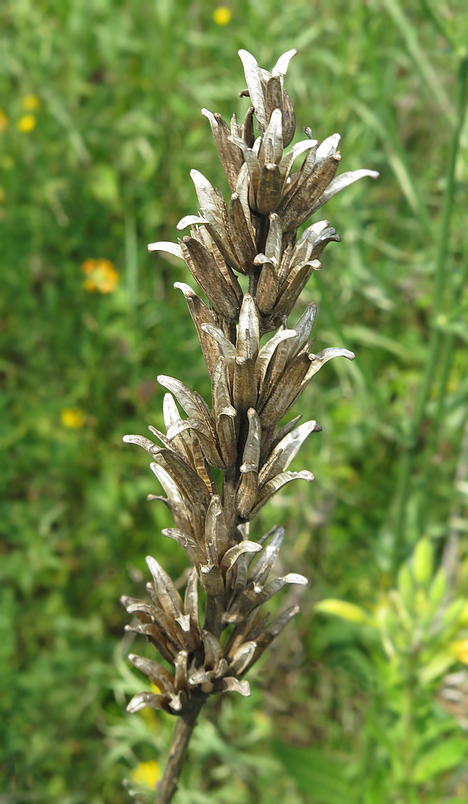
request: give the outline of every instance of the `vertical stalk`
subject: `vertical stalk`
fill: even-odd
[[[178,721],[176,726],[168,760],[163,777],[157,785],[157,792],[155,804],[169,804],[177,790],[180,776],[189,744],[197,719],[198,715],[206,700],[206,696],[202,696],[196,697],[192,697],[184,710],[184,714],[178,717]]]
[[[404,782],[405,792],[408,797],[408,804],[410,801],[410,795],[412,787],[412,780],[414,740],[414,714],[413,710],[414,706],[413,697],[413,682],[410,677],[406,683],[403,695],[403,715],[404,733],[402,743],[403,752],[402,763],[404,771]]]
[[[423,379],[418,391],[410,423],[406,448],[401,461],[397,493],[398,500],[393,557],[393,572],[395,576],[403,557],[405,542],[405,531],[410,482],[422,424],[434,377],[442,336],[436,324],[442,309],[446,277],[446,267],[455,182],[455,170],[461,132],[466,111],[467,89],[468,56],[460,61],[457,85],[457,118],[449,149],[446,176],[446,183],[438,241],[432,311],[431,330],[426,363]]]
[[[423,498],[427,496],[432,465],[431,460],[437,451],[441,426],[444,414],[447,388],[452,364],[452,360],[455,348],[456,336],[452,333],[446,333],[443,339],[441,364],[434,416],[428,443],[427,458],[425,462],[422,489]],[[461,275],[456,287],[453,290],[451,304],[455,306],[468,278],[468,253]],[[423,533],[427,506],[422,505],[420,516],[421,525],[419,532]]]

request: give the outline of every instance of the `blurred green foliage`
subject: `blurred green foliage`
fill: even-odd
[[[364,738],[368,745],[351,777],[341,779],[342,799],[352,800],[356,787],[364,804],[401,801],[418,803],[423,789],[427,800],[447,800],[447,771],[453,770],[460,776],[468,750],[468,741],[458,726],[467,727],[466,693],[468,688],[468,671],[459,669],[459,662],[468,663],[468,597],[456,595],[454,580],[458,573],[450,550],[446,550],[440,566],[434,568],[435,548],[425,536],[417,542],[413,555],[400,566],[395,590],[391,589],[370,612],[341,600],[321,600],[316,606],[316,612],[335,615],[349,623],[359,623],[361,628],[361,645],[356,645],[354,660],[358,655],[372,693],[366,708]],[[325,773],[321,755],[304,748],[302,764],[311,772]],[[343,772],[338,768],[325,775],[338,784]],[[322,800],[334,803],[327,791]],[[304,773],[303,784],[310,783]],[[302,776],[296,771],[299,784]]]
[[[124,660],[131,644],[122,635],[126,616],[117,601],[121,593],[140,595],[145,581],[144,555],[153,553],[176,578],[186,567],[181,551],[159,535],[170,524],[163,508],[145,503],[146,493],[156,491],[143,455],[121,444],[121,435],[161,423],[162,393],[154,379],[159,372],[179,377],[206,396],[208,384],[189,317],[173,281],[188,281],[182,265],[147,257],[147,242],[174,239],[177,219],[197,209],[188,169],[194,166],[227,190],[201,106],[229,115],[246,107],[237,96],[244,80],[236,49],[245,47],[267,68],[291,46],[300,50],[289,69],[288,84],[300,126],[310,125],[319,140],[338,130],[343,134],[343,169],[380,169],[379,183],[359,184],[331,201],[325,212],[345,241],[327,254],[323,272],[312,279],[302,302],[318,301],[317,346],[347,346],[358,353],[353,365],[333,361],[305,394],[299,408],[324,426],[295,461],[314,470],[314,486],[282,493],[256,523],[257,535],[275,522],[288,528],[287,571],[300,569],[312,579],[297,623],[285,632],[253,679],[251,700],[224,700],[221,711],[211,708],[195,733],[190,763],[179,796],[180,804],[242,801],[334,804],[351,779],[356,800],[374,804],[372,790],[364,800],[356,783],[374,752],[375,708],[379,702],[369,656],[377,651],[363,642],[359,626],[313,615],[313,603],[326,596],[372,607],[389,586],[398,520],[404,510],[404,552],[424,533],[441,553],[449,532],[459,538],[459,595],[467,594],[466,532],[468,380],[466,371],[468,254],[466,234],[468,128],[461,125],[442,295],[433,301],[450,138],[457,125],[457,70],[466,53],[467,11],[460,0],[287,1],[240,0],[231,6],[232,20],[221,28],[212,17],[217,4],[201,0],[73,0],[5,0],[0,9],[0,180],[2,264],[2,500],[0,644],[0,707],[3,804],[27,801],[96,804],[127,802],[131,791],[147,801],[130,775],[140,761],[165,761],[174,722],[168,717],[125,714],[126,695],[143,687]],[[467,775],[452,763],[428,753],[427,763],[439,762],[444,786],[436,790],[419,765],[419,802],[467,802]],[[88,292],[81,266],[86,260],[104,260],[113,263],[120,277],[111,293]],[[429,397],[417,434],[411,431],[412,412],[431,358],[427,342],[439,333]],[[465,757],[466,737],[451,718],[450,756]],[[412,441],[410,480],[401,488],[402,467]],[[387,800],[413,802],[396,784]],[[432,729],[446,717],[433,701]],[[391,752],[375,754],[385,774]]]

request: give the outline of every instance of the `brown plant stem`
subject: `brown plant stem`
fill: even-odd
[[[157,785],[155,804],[169,804],[177,790],[180,776],[191,737],[200,711],[206,701],[206,695],[200,695],[196,697],[194,695],[187,703],[183,713],[178,717],[167,764],[162,778]]]

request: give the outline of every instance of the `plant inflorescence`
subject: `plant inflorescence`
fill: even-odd
[[[260,68],[251,54],[240,50],[248,88],[241,93],[252,102],[241,125],[234,114],[229,127],[221,116],[205,110],[231,192],[229,203],[197,169],[191,172],[198,198],[199,214],[184,217],[176,228],[191,231],[177,243],[160,242],[149,245],[150,252],[166,252],[182,259],[206,297],[207,304],[186,283],[179,283],[197,332],[211,382],[212,406],[180,380],[161,375],[158,380],[167,391],[163,407],[166,434],[150,426],[160,445],[141,435],[127,435],[124,441],[142,446],[152,457],[151,467],[167,496],[149,496],[165,502],[176,524],[162,533],[182,546],[191,565],[183,600],[172,580],[154,558],[146,559],[152,576],[147,601],[125,597],[121,600],[136,621],[129,627],[152,642],[166,664],[131,654],[130,661],[147,676],[158,691],[138,693],[127,706],[132,713],[147,705],[179,716],[166,773],[158,786],[157,801],[161,804],[172,800],[197,716],[209,696],[227,691],[250,695],[245,675],[299,609],[291,605],[271,623],[263,605],[287,584],[307,584],[307,580],[296,572],[269,579],[285,534],[278,526],[257,540],[251,537],[250,522],[278,490],[295,479],[314,480],[311,471],[290,471],[288,467],[306,437],[321,428],[314,420],[299,424],[300,415],[282,425],[283,419],[316,373],[330,359],[340,355],[353,360],[353,353],[343,348],[328,348],[315,354],[310,346],[317,305],[309,304],[293,327],[287,321],[312,273],[321,269],[320,257],[327,244],[340,238],[326,219],[312,224],[299,234],[298,229],[336,193],[364,176],[378,177],[373,170],[357,170],[336,175],[341,158],[337,133],[319,143],[307,127],[305,140],[292,144],[296,127],[293,105],[284,88],[284,78],[294,49],[281,56],[271,73]],[[204,620],[200,618],[198,590],[202,589]]]

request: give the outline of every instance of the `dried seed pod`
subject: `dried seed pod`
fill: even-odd
[[[242,49],[238,51],[243,65],[248,88],[248,92],[254,108],[258,123],[261,128],[265,129],[268,123],[266,115],[261,71],[254,57],[247,51]]]
[[[150,468],[154,471],[154,465],[162,466],[171,477],[174,482],[187,500],[197,500],[200,507],[203,508],[208,507],[210,495],[205,483],[189,465],[175,453],[170,450],[161,449],[155,457],[154,464],[150,464]]]
[[[313,151],[319,143],[315,140],[304,140],[294,145],[290,151],[283,155],[279,164],[279,167],[282,180],[282,192],[285,193],[288,188],[287,185],[292,167],[297,157],[307,151]],[[315,162],[315,154],[309,156],[309,163],[313,159]]]
[[[229,219],[231,240],[236,254],[241,271],[245,274],[251,273],[254,269],[254,259],[256,255],[256,251],[252,228],[250,224],[250,215],[247,219],[242,202],[238,193],[234,192],[232,193],[229,209]]]
[[[231,132],[228,126],[220,114],[214,114],[203,108],[201,111],[209,120],[215,143],[222,164],[231,190],[234,191],[238,174],[242,166],[243,162],[242,156],[229,140]]]
[[[307,354],[301,353],[294,358],[286,367],[280,381],[271,391],[267,399],[262,398],[259,405],[259,410],[262,426],[267,430],[276,426],[281,419],[294,402],[300,393],[300,388],[309,368],[310,364],[309,358]]]
[[[217,666],[224,655],[223,647],[217,638],[212,634],[206,630],[203,630],[202,636],[205,654],[204,667],[207,670],[214,670]]]
[[[261,141],[261,145],[259,151],[259,163],[261,168],[270,163],[278,166],[281,159],[283,151],[282,128],[282,114],[280,108],[275,107],[271,114],[270,120]]]
[[[201,637],[201,631],[199,623],[198,598],[198,575],[195,568],[190,571],[187,583],[184,601],[184,614],[189,616],[190,618],[191,629],[198,641]]]
[[[328,361],[338,356],[345,357],[350,360],[354,360],[355,356],[354,353],[346,349],[336,347],[332,347],[324,350],[317,354],[308,354],[310,365],[301,385],[301,392],[311,379],[320,369]]]
[[[257,646],[255,642],[251,641],[243,644],[237,649],[232,659],[229,670],[237,676],[241,675],[247,668],[255,652]]]
[[[249,428],[243,455],[243,462],[240,468],[241,475],[236,500],[237,510],[241,518],[246,519],[253,506],[257,496],[258,480],[258,471],[260,455],[260,437],[261,433],[260,420],[255,410],[251,407],[247,413],[249,424]]]
[[[226,467],[230,467],[235,463],[237,456],[237,447],[236,424],[237,411],[231,403],[230,385],[227,366],[224,358],[220,357],[215,368],[212,387],[214,411],[218,440],[222,457]]]
[[[313,260],[300,266],[295,266],[289,273],[278,294],[274,311],[277,316],[287,316],[293,308],[300,294],[304,288],[313,271],[321,271],[321,264],[319,260]]]
[[[167,614],[173,618],[180,616],[183,612],[182,600],[177,590],[169,576],[162,568],[157,561],[150,556],[146,556],[146,562],[153,577],[153,582],[154,588],[162,607]]]
[[[245,161],[239,174],[236,186],[236,192],[239,198],[247,223],[251,222],[251,211],[249,205],[249,185],[250,183],[249,172],[247,164],[246,165]],[[252,236],[255,237],[255,230],[251,231]]]
[[[285,330],[279,331],[264,345],[260,351],[257,359],[255,368],[256,372],[256,378],[258,391],[262,398],[266,398],[268,394],[267,390],[263,387],[270,362],[279,346],[286,340],[295,339],[297,335],[296,330]]]
[[[255,138],[253,126],[253,119],[254,107],[250,106],[246,113],[243,126],[241,134],[248,147],[252,148],[255,141]],[[231,133],[234,137],[237,134],[231,129]]]
[[[175,658],[175,672],[174,687],[176,692],[183,692],[188,695],[189,693],[189,689],[187,669],[187,662],[188,654],[186,650],[180,650]],[[174,709],[174,703],[171,703]]]
[[[314,213],[318,209],[330,200],[334,195],[361,178],[365,177],[378,178],[380,174],[376,171],[364,169],[358,169],[360,170],[346,172],[336,177],[331,181],[323,192],[312,206],[307,217]]]
[[[220,498],[217,494],[211,498],[207,512],[205,522],[205,549],[209,562],[215,564],[219,563],[228,549],[229,545],[228,534],[227,530]]]
[[[136,713],[146,706],[157,710],[165,709],[164,710],[168,711],[166,707],[169,700],[167,696],[146,692],[141,692],[133,697],[127,706],[127,711],[131,713]]]
[[[232,370],[236,355],[236,349],[232,343],[224,334],[222,330],[217,327],[210,324],[203,324],[202,327],[203,331],[211,337],[218,345],[218,358],[221,354],[225,359],[228,365]]]
[[[288,93],[284,90],[283,105],[283,141],[284,147],[287,147],[293,139],[296,128],[296,119],[293,105]]]
[[[130,625],[126,625],[124,630],[127,632],[134,632],[148,638],[149,640],[155,647],[163,658],[170,664],[172,664],[176,651],[174,646],[164,633],[162,629],[158,628],[154,623],[149,623],[145,624],[140,624],[135,627]]]
[[[190,617],[189,615],[182,615],[175,620],[175,628],[179,643],[188,653],[193,652],[199,647],[200,641],[195,633],[192,631]]]
[[[238,301],[231,284],[219,270],[218,265],[208,250],[195,238],[185,237],[180,244],[183,258],[196,281],[202,289],[217,313],[227,318],[236,319],[238,311]]]
[[[217,322],[217,317],[213,311],[206,307],[204,303],[194,292],[189,286],[184,283],[175,282],[174,286],[183,292],[188,308],[197,332],[208,372],[212,378],[214,366],[219,355],[219,351],[216,345],[203,328],[206,325],[215,326]]]
[[[258,607],[269,600],[287,584],[307,585],[308,583],[307,579],[302,575],[295,573],[290,573],[287,575],[273,580],[266,584],[260,591],[256,593],[255,606]]]
[[[296,333],[294,340],[290,340],[287,346],[288,352],[288,358],[291,359],[297,355],[306,345],[310,339],[316,316],[317,310],[317,305],[311,302],[306,308],[303,314],[295,325],[294,330]]]
[[[285,485],[294,480],[299,479],[307,480],[309,482],[314,481],[314,475],[309,471],[303,470],[298,472],[287,471],[277,475],[266,483],[259,491],[254,507],[250,513],[250,519],[254,518],[266,502],[278,491]]]
[[[269,574],[278,555],[284,536],[284,528],[275,528],[274,532],[268,544],[262,550],[260,555],[256,560],[251,571],[249,580],[254,587],[262,585],[267,581]]]
[[[258,543],[246,540],[245,540],[230,548],[224,555],[220,565],[222,570],[226,572],[232,568],[240,556],[245,553],[255,553],[262,549]]]
[[[264,651],[279,634],[290,621],[299,611],[299,606],[295,605],[283,612],[277,620],[266,628],[263,634],[258,637],[257,642],[257,648],[251,663],[251,667],[258,660]]]
[[[234,677],[230,676],[222,679],[220,683],[220,692],[236,692],[240,694],[244,697],[249,697],[251,694],[249,682],[245,680],[241,681]]]
[[[190,389],[183,382],[165,375],[158,375],[157,379],[159,383],[173,394],[190,419],[196,422],[197,428],[209,438],[215,438],[216,433],[213,419],[210,411],[206,403],[200,394]]]
[[[236,345],[236,356],[239,358],[250,358],[255,361],[258,354],[260,333],[259,335],[260,323],[257,307],[254,300],[250,294],[245,294],[239,316]]]
[[[297,453],[301,445],[310,433],[320,431],[321,429],[317,422],[312,420],[301,425],[295,430],[284,437],[271,453],[266,463],[263,465],[259,474],[259,484],[260,488],[271,479],[286,470]]]
[[[261,169],[258,157],[253,147],[249,148],[243,139],[236,137],[231,137],[232,143],[240,148],[246,165],[249,179],[248,196],[249,207],[256,212],[257,209],[256,200]],[[236,188],[242,201],[239,184],[239,179]]]
[[[282,77],[279,75],[272,76],[266,81],[265,91],[264,89],[266,113],[266,118],[271,121],[272,116],[275,110],[282,113],[283,109],[283,86]],[[283,148],[282,135],[282,114],[280,119],[281,129],[281,153]],[[263,138],[265,141],[268,131],[268,127]]]
[[[237,270],[241,270],[234,252],[228,229],[228,215],[225,201],[222,195],[218,194],[207,179],[198,170],[192,170],[190,174],[195,186],[203,217],[206,222],[206,227],[221,253],[228,266]]]
[[[259,311],[265,315],[271,314],[275,306],[279,287],[279,283],[276,269],[272,261],[268,259],[265,255],[261,254],[255,258],[256,265],[262,265],[262,269],[258,280],[255,298]]]
[[[201,584],[208,596],[218,597],[223,595],[225,590],[223,577],[220,569],[218,565],[205,565],[207,566],[200,565],[200,572],[199,576]]]
[[[259,213],[263,215],[276,210],[281,200],[281,191],[282,183],[280,171],[278,165],[268,161],[260,170],[256,200],[256,206]]]
[[[234,293],[235,294],[239,308],[242,302],[243,294],[237,278],[231,269],[230,264],[226,259],[210,232],[210,224],[203,225],[205,226],[192,227],[191,232],[191,236],[205,247],[212,255],[216,263],[219,272],[223,277]],[[223,214],[225,218],[223,225],[227,231],[228,227],[227,210],[226,205],[223,198]],[[221,316],[220,324],[224,324],[225,320]]]
[[[216,493],[216,488],[215,481],[209,465],[222,469],[225,467],[216,433],[207,437],[204,433],[193,426],[193,421],[189,420],[191,431],[191,444],[193,459],[193,465],[195,470],[199,476],[204,482],[210,494]]]
[[[335,153],[317,164],[312,174],[308,179],[296,184],[291,197],[283,200],[278,211],[282,219],[283,231],[288,232],[298,228],[310,216],[315,203],[334,177],[341,158],[339,154]]]
[[[148,676],[151,682],[166,692],[174,692],[174,676],[165,668],[157,662],[134,654],[129,654],[128,658],[132,664]]]
[[[249,357],[245,358],[237,357],[235,362],[233,386],[233,398],[234,406],[239,413],[244,413],[251,407],[255,407],[257,400],[257,394],[255,376],[255,364],[253,359]]]
[[[208,560],[207,556],[200,547],[199,547],[194,539],[178,529],[174,528],[167,528],[162,530],[162,535],[172,539],[183,547],[191,564],[194,566],[198,564],[206,564]]]

